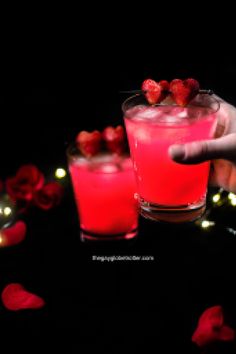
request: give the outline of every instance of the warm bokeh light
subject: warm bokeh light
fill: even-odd
[[[232,206],[236,206],[236,196],[232,198],[231,201],[230,201]]]
[[[66,172],[65,169],[61,168],[57,168],[55,172],[55,174],[56,178],[60,179],[65,177],[66,176]]]
[[[234,193],[230,192],[228,195],[228,199],[231,200],[235,198],[236,198],[236,195]]]
[[[220,200],[221,197],[219,193],[215,194],[212,198],[212,200],[215,204],[216,203]]]
[[[215,225],[216,224],[212,221],[207,220],[203,220],[201,224],[201,227],[205,229],[211,226]]]
[[[12,209],[9,207],[5,207],[3,210],[3,214],[6,216],[8,216],[12,213]]]

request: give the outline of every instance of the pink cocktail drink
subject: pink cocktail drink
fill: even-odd
[[[125,122],[138,187],[139,200],[141,207],[141,213],[145,216],[151,219],[175,222],[190,221],[200,216],[204,211],[210,163],[206,162],[195,165],[182,165],[175,162],[171,159],[168,153],[169,147],[174,144],[179,144],[213,138],[215,123],[215,111],[212,107],[198,104],[185,107],[180,107],[176,105],[164,105],[149,106],[141,102],[132,106],[125,110]]]
[[[137,200],[135,199],[136,185],[131,160],[129,156],[111,154],[107,153],[88,158],[81,156],[76,156],[70,159],[69,168],[76,202],[82,231],[81,236],[82,239],[100,240],[127,239],[132,238],[137,235],[138,217],[138,211]]]

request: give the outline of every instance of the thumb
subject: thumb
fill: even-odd
[[[171,158],[176,162],[184,164],[194,164],[214,159],[224,159],[232,161],[236,161],[236,133],[230,134],[217,139],[210,140],[196,141],[180,145],[174,145],[170,146],[168,152]]]

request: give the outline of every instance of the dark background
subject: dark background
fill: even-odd
[[[119,244],[86,245],[81,243],[78,236],[78,222],[69,177],[65,182],[65,196],[60,207],[47,213],[33,211],[25,217],[28,227],[27,239],[19,246],[1,250],[0,263],[1,272],[0,283],[2,288],[9,282],[21,282],[29,289],[45,298],[47,305],[43,310],[12,313],[0,307],[0,323],[4,333],[19,334],[26,340],[30,336],[38,339],[37,343],[48,336],[56,343],[61,339],[67,338],[67,352],[72,352],[74,342],[78,348],[85,342],[88,353],[91,345],[95,345],[96,353],[120,353],[126,351],[137,353],[139,349],[146,353],[158,350],[163,343],[167,351],[171,347],[176,353],[187,348],[190,353],[198,350],[191,344],[191,337],[200,315],[207,307],[219,304],[225,307],[231,325],[236,329],[235,258],[236,244],[233,236],[227,232],[226,226],[235,227],[235,212],[222,209],[212,216],[217,219],[217,226],[206,232],[193,225],[174,227],[157,224],[141,219],[139,237],[136,241]],[[126,96],[119,94],[120,90],[139,88],[144,79],[150,77],[156,80],[193,77],[199,80],[202,88],[212,89],[232,104],[236,104],[236,93],[234,87],[236,76],[235,55],[231,45],[217,37],[216,33],[209,38],[209,28],[187,40],[184,33],[177,26],[166,39],[165,29],[157,29],[157,36],[149,37],[148,28],[140,26],[138,31],[132,25],[127,32],[109,36],[109,26],[95,37],[84,29],[86,36],[70,37],[71,32],[67,33],[66,39],[60,36],[55,45],[54,36],[38,46],[38,35],[26,50],[21,46],[17,56],[12,56],[6,66],[2,66],[3,83],[0,98],[1,132],[0,144],[1,158],[0,178],[4,179],[15,172],[20,165],[27,163],[36,164],[49,179],[57,166],[66,166],[65,148],[80,130],[102,129],[107,125],[122,124],[121,103]],[[153,255],[156,261],[144,263],[124,262],[114,264],[94,262],[90,258],[94,255]],[[232,346],[225,345],[222,350],[226,353],[234,350]],[[140,31],[145,33],[140,39]],[[126,337],[128,344],[123,344]]]

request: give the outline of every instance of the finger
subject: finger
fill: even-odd
[[[220,159],[220,158],[232,161],[236,161],[236,134],[231,134],[214,140],[209,140],[197,141],[180,145],[174,145],[170,146],[168,153],[172,159],[176,162],[184,164],[194,164],[214,159]]]

